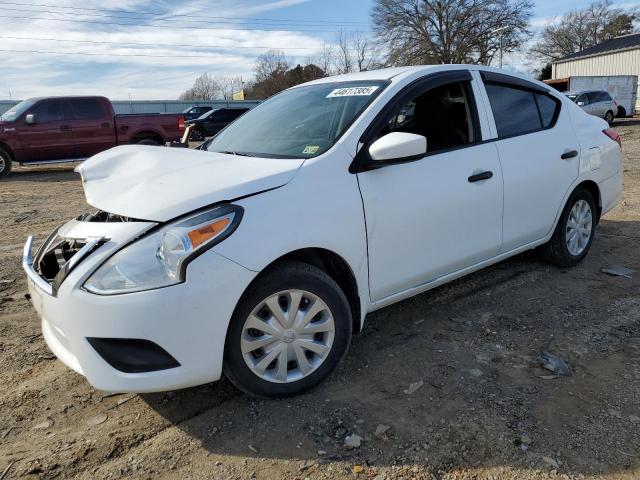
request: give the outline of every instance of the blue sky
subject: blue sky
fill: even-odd
[[[338,30],[369,32],[369,14],[374,0],[84,0],[0,0],[0,57],[4,66],[0,82],[0,98],[24,98],[37,95],[92,94],[106,95],[113,99],[173,99],[192,84],[194,78],[203,72],[249,79],[256,56],[270,48],[283,49],[292,63],[314,61],[323,48],[334,43]],[[571,9],[587,7],[589,0],[537,0],[532,24],[536,28]],[[524,55],[514,54],[505,59],[506,67],[527,72],[535,67]],[[614,4],[626,7],[640,5],[640,0],[618,0]]]

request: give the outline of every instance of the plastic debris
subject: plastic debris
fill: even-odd
[[[413,383],[409,385],[408,389],[404,390],[404,394],[410,395],[414,393],[423,386],[424,383],[421,379],[420,381]]]
[[[91,418],[87,421],[87,425],[92,426],[96,426],[101,424],[105,422],[108,418],[107,414],[102,413],[95,416]]]
[[[352,467],[352,472],[355,474],[359,474],[364,472],[364,468],[360,465],[357,464]]]
[[[618,265],[613,265],[611,266],[602,268],[600,272],[613,276],[621,276],[627,278],[632,278],[632,275],[635,271],[626,267]]]
[[[550,339],[539,355],[537,359],[542,367],[552,372],[556,376],[570,376],[571,372],[570,368],[567,362],[562,358],[547,351],[548,350],[553,339]]]
[[[346,447],[351,448],[359,448],[361,445],[362,439],[363,438],[356,434],[352,434],[345,437],[345,439],[344,443]]]

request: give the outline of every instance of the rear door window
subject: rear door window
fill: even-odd
[[[590,104],[598,102],[603,100],[601,96],[601,92],[588,92],[587,95]]]
[[[559,101],[550,95],[525,88],[491,83],[485,83],[498,132],[498,137],[503,138],[521,135],[548,128],[552,128],[557,118],[561,105]]]
[[[93,119],[99,119],[104,117],[105,115],[98,99],[88,98],[84,99],[71,99],[71,105],[76,119],[84,120]]]
[[[537,106],[534,92],[528,90],[497,84],[486,84],[486,88],[489,98],[499,136],[501,138],[525,134],[542,129],[542,124]]]

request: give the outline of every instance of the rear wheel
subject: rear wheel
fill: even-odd
[[[607,111],[604,118],[610,125],[613,123],[615,116],[613,112],[611,111]]]
[[[12,159],[9,153],[5,149],[0,148],[0,178],[5,178],[10,174],[12,167]]]
[[[192,132],[190,140],[197,141],[202,141],[204,140],[206,136],[204,131],[200,128],[195,127]]]
[[[569,267],[577,264],[585,257],[590,249],[595,232],[596,218],[596,207],[595,202],[590,192],[580,187],[571,195],[564,209],[551,239],[542,249],[545,256],[550,262],[562,267]]]
[[[352,332],[351,310],[343,292],[334,280],[317,267],[302,262],[286,262],[263,275],[242,297],[230,323],[225,346],[224,370],[227,377],[239,388],[245,392],[256,396],[277,397],[295,395],[315,386],[331,373],[347,352]]]
[[[154,139],[150,138],[147,138],[136,141],[135,144],[141,145],[160,146],[161,144],[160,142]]]

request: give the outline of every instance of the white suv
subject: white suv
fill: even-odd
[[[567,92],[566,96],[573,101],[586,112],[590,114],[605,119],[610,126],[615,118],[618,108],[617,104],[608,92],[600,90],[586,90],[575,92]]]
[[[23,262],[34,307],[41,316],[44,338],[56,356],[98,388],[110,391],[160,391],[216,381],[224,372],[236,386],[255,395],[278,396],[297,394],[325,379],[346,353],[353,333],[361,330],[366,314],[540,245],[550,261],[565,267],[577,264],[588,253],[599,218],[618,203],[622,184],[620,138],[600,119],[587,115],[566,97],[535,81],[486,67],[441,65],[387,69],[321,79],[286,90],[251,110],[197,150],[124,145],[94,156],[79,167],[88,202],[99,211],[82,215],[56,229],[32,257],[32,237],[26,243]]]

